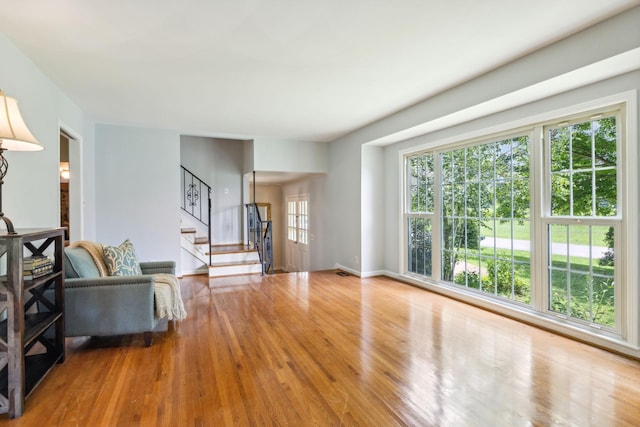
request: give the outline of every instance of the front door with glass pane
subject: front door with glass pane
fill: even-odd
[[[305,271],[309,271],[309,212],[308,208],[309,204],[309,197],[307,193],[306,195],[287,196],[287,233],[286,256],[286,270],[290,272]]]

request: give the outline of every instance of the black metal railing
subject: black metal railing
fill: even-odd
[[[182,189],[181,206],[182,210],[201,223],[207,226],[208,249],[209,259],[209,265],[211,265],[211,217],[212,204],[211,199],[211,187],[183,166],[181,166],[181,175]],[[206,204],[203,200],[203,195],[206,195]]]
[[[272,221],[268,220],[262,220],[258,206],[256,203],[245,204],[247,212],[248,246],[252,247],[258,251],[262,268],[262,275],[274,273],[273,256],[272,225]]]

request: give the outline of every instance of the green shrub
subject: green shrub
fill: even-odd
[[[510,298],[514,297],[520,301],[529,302],[530,288],[529,284],[521,277],[517,273],[514,275],[511,261],[497,260],[497,269],[495,262],[491,261],[487,263],[487,274],[482,276],[482,288],[484,292],[490,293]]]
[[[480,273],[472,271],[460,272],[454,278],[454,283],[476,289],[480,289],[484,292],[509,298],[514,298],[519,301],[527,303],[530,301],[530,288],[529,283],[516,272],[514,277],[512,270],[512,263],[504,260],[497,260],[497,270],[495,262],[489,261],[486,265],[486,273]]]

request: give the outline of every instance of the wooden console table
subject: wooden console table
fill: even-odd
[[[64,231],[61,227],[53,229],[23,229],[12,235],[4,234],[0,235],[0,265],[5,267],[0,282],[0,413],[8,413],[9,418],[19,417],[23,413],[25,400],[56,363],[63,363],[65,355],[63,249],[64,247]],[[43,276],[30,280],[24,279],[24,258],[31,255],[47,255],[53,263],[53,270]]]

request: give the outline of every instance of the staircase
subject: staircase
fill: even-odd
[[[271,221],[262,221],[256,203],[247,205],[248,218],[247,222],[250,238],[247,243],[212,245],[211,214],[211,187],[183,166],[182,167],[181,239],[183,274],[200,274],[207,273],[209,277],[218,277],[236,275],[273,273],[273,256],[271,247]]]
[[[242,244],[236,244],[234,245],[212,245],[211,249],[213,261],[209,267],[209,277],[215,277],[245,274],[262,274],[262,266],[260,262],[258,251]]]
[[[197,236],[197,230],[194,228],[181,228],[182,242],[182,247],[204,264],[203,267],[199,272],[207,272],[209,277],[219,277],[236,275],[255,274],[262,274],[262,268],[258,251],[243,244],[210,245],[206,236]]]

